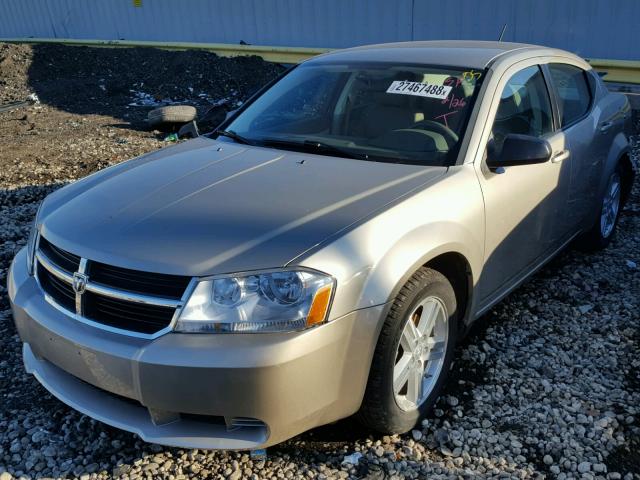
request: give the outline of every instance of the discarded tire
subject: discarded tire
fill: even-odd
[[[154,109],[149,112],[147,119],[150,126],[153,126],[167,124],[182,124],[190,122],[196,118],[196,108],[188,105],[174,105],[172,106],[167,106]]]

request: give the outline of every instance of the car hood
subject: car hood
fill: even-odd
[[[446,168],[371,162],[240,145],[201,137],[106,169],[59,190],[50,196],[40,209],[41,232],[47,239],[60,247],[83,257],[109,264],[141,270],[196,276],[283,266],[300,254],[400,197],[443,174]]]

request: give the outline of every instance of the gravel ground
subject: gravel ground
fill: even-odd
[[[381,436],[364,431],[348,420],[314,430],[270,449],[266,459],[253,458],[245,452],[214,452],[173,449],[145,443],[133,435],[101,424],[68,408],[50,395],[22,368],[20,343],[11,319],[5,287],[9,261],[24,243],[38,202],[57,187],[103,167],[165,145],[159,132],[145,132],[138,123],[147,110],[128,105],[136,88],[123,88],[111,104],[101,96],[104,72],[126,70],[123,61],[145,59],[145,51],[121,51],[110,58],[108,49],[49,48],[45,53],[33,47],[0,46],[0,103],[24,98],[28,93],[38,93],[43,104],[0,115],[0,204],[0,479],[61,477],[98,478],[365,478],[579,478],[640,479],[640,190],[637,186],[621,217],[617,235],[608,250],[588,255],[570,248],[485,316],[460,347],[448,390],[421,428],[403,436]],[[236,97],[217,84],[233,75],[265,81],[280,70],[256,60],[235,63],[206,54],[212,78],[194,90],[193,103],[200,105],[231,95],[238,102],[249,92],[235,87]],[[46,102],[38,90],[43,84],[52,85],[41,58],[56,66],[55,76],[64,85],[83,85],[85,98],[101,98],[97,114],[91,113],[91,105],[53,95]],[[175,65],[164,72],[168,79],[179,76],[194,60],[189,52],[170,52]],[[147,93],[161,99],[176,89],[181,99],[191,94],[182,86],[152,84]],[[66,59],[86,68],[77,74]],[[134,82],[135,72],[128,74],[129,82]]]

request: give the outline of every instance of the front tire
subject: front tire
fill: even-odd
[[[441,392],[452,363],[457,333],[457,309],[455,293],[449,281],[441,273],[422,266],[402,288],[393,302],[380,334],[374,355],[363,403],[358,414],[359,421],[369,428],[387,434],[404,433],[413,428],[433,406]]]
[[[601,201],[598,219],[593,227],[581,237],[579,243],[582,248],[589,251],[594,251],[606,248],[609,244],[614,234],[623,205],[622,198],[623,185],[622,181],[623,172],[619,164],[609,177],[607,185]]]

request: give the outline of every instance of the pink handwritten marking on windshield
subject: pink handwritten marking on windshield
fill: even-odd
[[[461,78],[449,77],[442,83],[447,86],[451,86],[455,87],[460,85],[462,84],[462,80]]]
[[[456,111],[449,112],[439,116],[433,118],[436,120],[442,118],[444,123],[447,128],[448,126],[447,117],[450,115],[457,113],[458,113],[457,109]]]
[[[444,104],[448,104],[448,108],[450,109],[459,108],[466,106],[466,102],[464,98],[460,97],[456,97],[455,95],[451,95],[445,99],[440,103]]]

